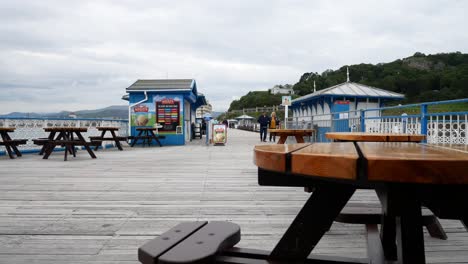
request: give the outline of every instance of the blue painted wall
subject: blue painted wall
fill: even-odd
[[[182,132],[181,134],[177,134],[174,132],[167,132],[160,130],[158,135],[165,136],[165,138],[160,140],[163,146],[166,145],[185,145],[185,139],[184,116],[185,114],[184,109],[185,99],[192,103],[194,97],[192,93],[186,92],[177,93],[155,92],[147,92],[148,96],[148,99],[140,104],[138,105],[148,107],[149,113],[151,113],[151,119],[146,125],[137,124],[132,117],[129,118],[130,130],[130,135],[135,136],[139,133],[136,130],[137,127],[144,127],[153,126],[157,115],[155,106],[155,102],[165,98],[172,99],[177,99],[179,102],[179,126],[181,126]],[[129,92],[129,105],[136,103],[146,98],[143,92]],[[157,144],[154,141],[153,144]],[[191,113],[186,113],[189,115]],[[134,113],[135,115],[138,113]]]

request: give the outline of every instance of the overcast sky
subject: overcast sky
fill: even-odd
[[[24,1],[0,0],[0,114],[16,111],[30,112],[71,111],[126,104],[121,98],[126,88],[138,79],[179,78],[195,78],[200,92],[204,93],[216,111],[226,111],[233,98],[239,97],[252,90],[266,90],[277,84],[294,84],[304,72],[320,72],[350,64],[388,62],[420,52],[429,53],[468,51],[468,1],[407,1],[290,1],[238,1],[177,1],[98,0],[86,1],[38,0]]]

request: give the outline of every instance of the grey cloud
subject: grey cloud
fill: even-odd
[[[468,22],[466,1],[324,1],[187,1],[148,1],[138,0],[64,1],[56,0],[32,1],[1,1],[0,9],[0,91],[12,92],[8,100],[16,100],[32,110],[43,101],[42,107],[55,112],[66,106],[78,108],[126,103],[120,100],[125,88],[139,78],[196,78],[200,89],[219,111],[227,108],[232,96],[241,96],[250,90],[267,89],[276,84],[295,83],[303,72],[319,72],[346,64],[385,62],[408,56],[417,51],[428,53],[455,51],[467,52],[468,35],[463,33]],[[14,111],[13,104],[2,103],[0,113]],[[38,95],[27,97],[25,93]],[[38,100],[31,105],[30,100]]]

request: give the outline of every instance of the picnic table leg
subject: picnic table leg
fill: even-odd
[[[403,264],[425,264],[425,252],[424,245],[423,226],[421,194],[410,188],[404,188],[391,186],[381,189],[376,190],[382,205],[383,213],[391,217],[395,217],[396,227],[396,238],[398,261]],[[384,251],[387,250],[385,243],[384,245]]]
[[[384,252],[385,258],[388,260],[397,260],[397,246],[395,242],[396,236],[396,224],[395,217],[391,217],[386,215],[382,211],[381,222],[381,230],[380,235]]]
[[[467,216],[462,219],[461,220],[462,223],[467,231],[468,231],[468,216]]]
[[[404,209],[406,213],[397,219],[397,236],[398,254],[398,258],[402,264],[421,264],[425,263],[425,257],[424,240],[422,226],[421,205],[416,202],[410,201]]]
[[[18,157],[20,157],[22,156],[21,152],[17,149],[17,146],[13,143],[8,145],[5,144],[5,147],[10,157],[10,158],[14,159],[13,154],[11,150],[13,150]],[[10,141],[12,140],[10,136],[9,136],[7,132],[2,132],[2,139],[5,141]]]
[[[112,136],[115,140],[116,145],[118,148],[118,149],[122,151],[123,149],[121,145],[119,140],[116,139],[117,137],[114,131],[112,130],[110,131]],[[103,138],[103,135],[102,136]],[[96,148],[97,150],[97,147]]]
[[[75,145],[72,145],[69,147],[71,151],[70,153],[73,154],[73,157],[76,157],[76,152]],[[70,133],[70,138],[73,142],[74,138],[73,133]]]
[[[438,239],[446,240],[448,239],[447,235],[436,216],[433,215],[425,219],[424,224],[426,227],[431,237],[440,238]]]
[[[304,261],[333,223],[334,221],[355,191],[354,187],[348,185],[338,184],[328,184],[324,185],[316,186],[315,190],[310,197],[279,242],[275,247],[271,253],[269,259],[273,260]]]
[[[86,142],[86,141],[79,131],[77,131],[75,132],[77,136],[84,144],[85,149],[86,149],[89,154],[93,159],[97,158],[94,153]]]
[[[287,135],[280,135],[280,137],[277,144],[284,144],[287,138]]]
[[[22,155],[22,153],[18,150],[17,145],[13,144],[12,147],[14,151],[17,156],[17,157],[21,157]]]
[[[10,146],[18,157],[21,157],[22,155],[20,151],[19,151],[17,147],[14,143],[10,145]],[[5,138],[8,140],[12,140],[10,136],[9,137],[8,133],[5,133]]]
[[[142,135],[143,131],[144,130],[140,130],[138,134],[133,140],[131,146],[131,147],[135,147],[134,146],[136,143],[139,137]],[[144,145],[144,140],[143,143]]]
[[[68,151],[69,145],[67,145],[65,146],[64,157],[64,161],[67,161],[67,157],[68,153],[69,149]]]
[[[104,138],[104,136],[106,132],[106,131],[104,128],[102,132],[101,131],[101,136],[99,137]],[[97,151],[99,146],[97,144],[94,149],[94,151]]]
[[[149,132],[151,135],[159,145],[161,148],[162,146],[162,145],[160,141],[159,141],[157,137],[151,129]]]
[[[146,134],[147,145],[150,146],[151,146],[152,142],[152,138],[150,138],[151,134],[150,136],[150,131],[146,130],[145,136]]]
[[[43,159],[48,159],[49,155],[50,156],[54,149],[56,145],[53,143],[47,142],[43,147],[44,151],[43,152],[44,156]],[[65,137],[65,136],[64,132],[60,132],[56,138],[54,139],[56,132],[51,132],[51,133],[49,136],[49,141],[59,140]],[[41,151],[42,153],[42,150]]]
[[[13,153],[9,145],[7,144],[5,144],[5,148],[10,158],[10,159],[14,159]]]
[[[44,155],[44,153],[47,147],[47,141],[42,147],[39,153],[39,155]],[[50,133],[48,137],[48,141],[53,140],[55,136],[56,132],[54,131]]]
[[[45,144],[44,147],[45,147],[44,152],[43,159],[48,159],[48,158],[52,152],[55,147],[55,144],[48,142],[50,143]]]
[[[298,143],[304,143],[304,139],[302,135],[295,135],[296,141]]]

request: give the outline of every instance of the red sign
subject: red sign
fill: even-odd
[[[161,100],[161,103],[164,104],[174,104],[175,101],[172,99],[166,99],[168,98]]]
[[[134,112],[148,112],[149,110],[148,106],[144,105],[138,105],[134,107]]]
[[[344,104],[345,105],[350,104],[350,101],[348,100],[337,100],[339,101],[335,101],[334,104]]]

